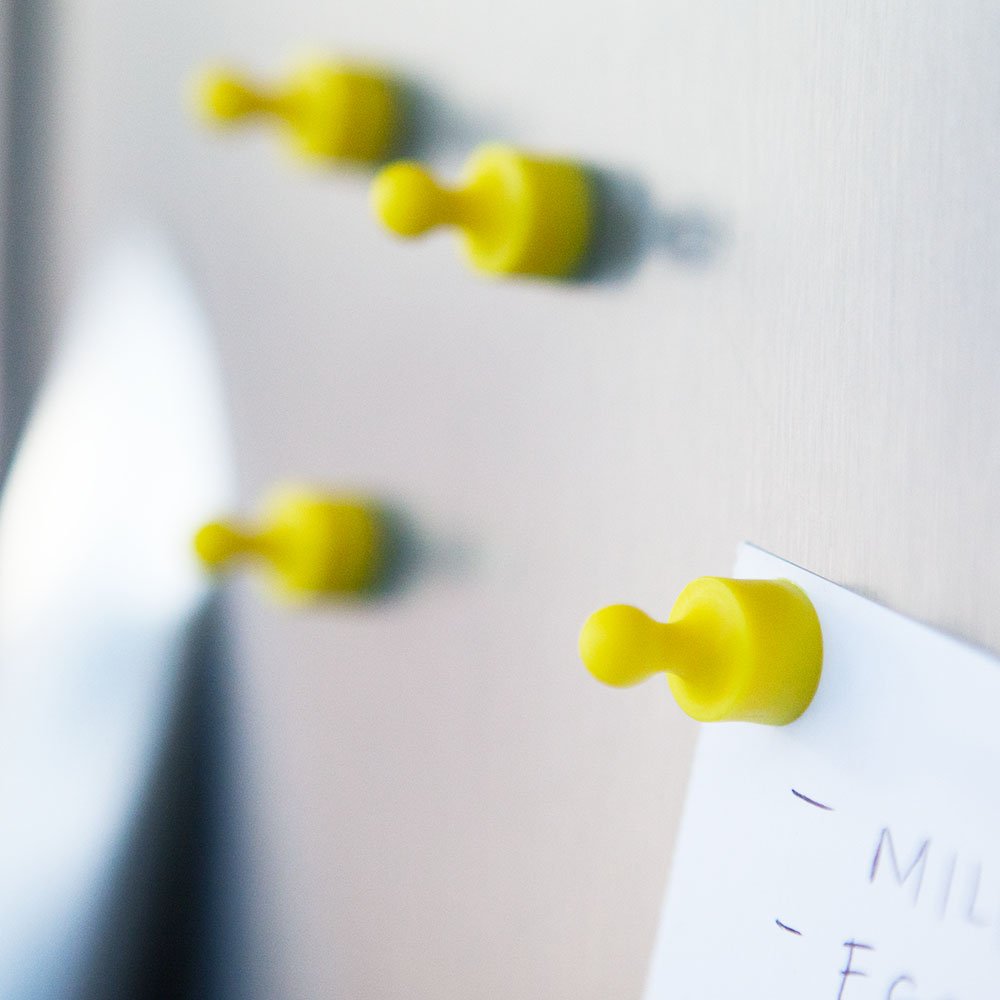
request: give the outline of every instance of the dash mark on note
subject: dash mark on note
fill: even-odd
[[[834,811],[833,807],[829,806],[806,795],[793,788],[790,790],[794,796],[806,803],[825,811]]]
[[[778,927],[796,936],[802,936],[802,932],[792,927],[785,924],[779,919],[775,918],[775,922]]]

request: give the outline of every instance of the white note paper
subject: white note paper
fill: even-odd
[[[992,1000],[1000,999],[1000,664],[995,658],[905,618],[751,546],[743,546],[733,575],[743,578],[789,578],[804,588],[818,611],[824,634],[824,668],[817,697],[802,718],[786,728],[727,722],[702,727],[683,822],[645,994],[646,1000]]]

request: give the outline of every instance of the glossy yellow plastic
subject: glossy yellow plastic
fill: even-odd
[[[619,687],[633,685],[660,671],[666,672],[675,700],[688,715],[702,722],[735,720],[782,726],[793,721],[807,709],[817,690],[822,669],[823,647],[819,618],[804,590],[787,580],[741,580],[704,576],[689,583],[675,602],[667,623],[658,623],[636,608],[624,605],[609,606],[589,617],[578,639],[581,657],[592,674],[605,683]]]
[[[285,596],[299,598],[355,594],[370,590],[377,584],[383,566],[385,542],[382,520],[377,507],[362,498],[332,495],[310,490],[287,487],[274,493],[269,499],[257,526],[225,520],[208,523],[198,530],[194,540],[195,553],[208,569],[218,571],[241,559],[262,563],[267,568],[275,589]]]
[[[202,72],[195,85],[195,104],[202,118],[214,124],[229,125],[257,118],[273,118],[281,124],[293,151],[305,159],[366,162],[379,161],[386,156],[396,135],[399,116],[399,98],[390,78],[372,70],[340,63],[309,62],[296,69],[283,85],[270,89],[255,84],[236,72],[222,67]]]
[[[498,144],[479,148],[468,161],[462,183],[456,188],[442,187],[422,165],[408,160],[389,165],[376,176],[371,194],[374,211],[388,228],[403,237],[416,237],[437,226],[450,225],[460,229],[467,256],[477,269],[499,275],[519,274],[549,277],[567,277],[579,268],[590,241],[593,215],[591,184],[584,168],[570,161],[539,158]]]

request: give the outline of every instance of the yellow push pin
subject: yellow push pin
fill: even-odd
[[[461,231],[467,256],[479,270],[495,273],[562,277],[571,275],[582,264],[592,228],[592,189],[585,169],[570,161],[537,158],[504,146],[490,145],[477,150],[467,164],[462,184],[455,188],[442,187],[421,164],[400,161],[383,169],[375,179],[372,194],[374,211],[388,228],[403,237],[416,237],[441,224],[456,226]]]
[[[231,124],[255,118],[274,117],[283,124],[292,148],[304,158],[372,162],[385,158],[395,137],[398,121],[398,97],[395,88],[386,76],[361,68],[340,63],[308,62],[297,69],[282,86],[270,90],[254,84],[237,72],[222,68],[204,71],[195,82],[195,101],[198,111],[205,120],[218,124]]]
[[[580,656],[593,675],[607,684],[623,687],[635,684],[660,671],[666,672],[675,699],[686,713],[700,722],[735,720],[782,726],[797,719],[810,704],[819,684],[823,656],[822,635],[816,611],[803,590],[788,580],[742,580],[703,576],[691,582],[677,598],[666,624],[657,622],[635,607],[621,605],[607,607],[588,618],[579,638]]]
[[[302,598],[355,594],[371,590],[378,582],[385,559],[386,542],[383,521],[378,508],[367,500],[286,487],[272,495],[265,508],[259,527],[228,521],[210,522],[199,529],[194,540],[195,553],[209,570],[219,571],[238,559],[263,562],[268,568],[275,589],[286,596]]]

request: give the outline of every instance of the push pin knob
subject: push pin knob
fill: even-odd
[[[195,552],[205,567],[218,572],[240,559],[263,563],[268,569],[276,589],[285,595],[302,598],[360,593],[374,588],[383,567],[385,542],[382,519],[377,508],[371,503],[357,498],[336,496],[303,490],[283,489],[271,498],[258,525],[247,525],[231,521],[210,522],[199,529],[194,540]]]
[[[461,231],[467,256],[478,269],[497,274],[519,274],[552,277],[567,277],[579,268],[590,240],[593,212],[591,187],[585,169],[573,162],[535,157],[498,144],[478,149],[467,164],[463,181],[455,189],[440,185],[422,165],[402,161],[384,168],[375,179],[372,196],[374,210],[386,227],[403,237],[416,237],[438,226],[455,226]]]
[[[691,582],[676,600],[666,624],[657,622],[635,607],[620,605],[607,607],[588,618],[579,639],[580,656],[593,675],[607,684],[622,687],[639,683],[656,672],[665,672],[675,698],[685,713],[702,722],[734,720],[784,726],[798,718],[810,704],[819,684],[823,654],[821,629],[815,609],[803,590],[788,580],[740,580],[704,576]]]
[[[398,114],[398,98],[389,79],[372,71],[337,63],[312,62],[303,65],[281,86],[269,88],[256,84],[234,71],[225,68],[205,71],[196,81],[195,98],[197,108],[203,118],[214,124],[233,124],[256,118],[274,118],[282,124],[293,149],[304,158],[372,162],[385,158],[395,136]]]

